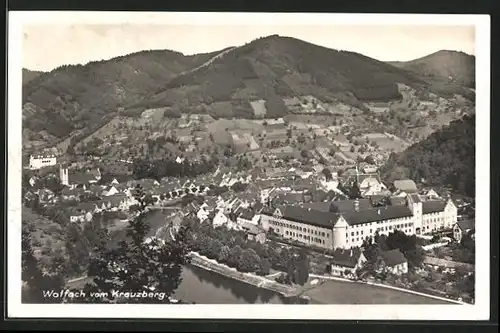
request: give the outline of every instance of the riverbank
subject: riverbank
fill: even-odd
[[[203,256],[195,252],[190,252],[192,265],[209,271],[214,272],[232,279],[249,284],[256,287],[265,289],[279,294],[285,297],[295,297],[299,295],[301,291],[291,286],[287,286],[261,276],[249,273],[243,273],[238,271],[234,268],[229,267],[216,261]]]

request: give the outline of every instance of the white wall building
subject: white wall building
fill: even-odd
[[[30,157],[29,168],[33,170],[39,169],[44,167],[53,166],[57,164],[57,158],[55,155],[49,154],[47,155],[30,155]]]
[[[390,206],[337,213],[320,211],[294,206],[287,206],[276,208],[273,213],[262,213],[261,220],[262,227],[266,230],[272,229],[279,235],[285,238],[289,238],[306,244],[329,249],[346,248],[361,246],[366,238],[374,236],[377,232],[386,235],[396,230],[401,231],[408,235],[421,235],[444,229],[451,229],[457,220],[457,209],[451,200],[446,201],[440,200],[422,202],[416,193],[407,197],[405,205]]]

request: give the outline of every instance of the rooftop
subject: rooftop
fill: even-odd
[[[434,213],[443,211],[446,205],[446,202],[442,200],[434,200],[430,201],[426,201],[422,202],[422,213],[425,214]]]
[[[411,217],[412,213],[407,206],[387,206],[386,207],[374,208],[369,209],[365,210],[346,212],[342,213],[342,215],[349,225],[354,225],[373,222],[406,217]]]
[[[355,267],[358,261],[361,254],[361,250],[358,248],[354,248],[349,250],[340,249],[336,249],[332,255],[332,264],[340,266],[343,266],[353,268]]]
[[[466,220],[458,221],[457,224],[461,230],[466,231],[471,230],[475,228],[475,220],[473,219],[468,219],[470,220]]]
[[[417,187],[414,181],[409,179],[404,179],[406,180],[395,180],[394,183],[394,187],[399,190],[403,191],[407,193],[414,193],[418,191]]]
[[[395,250],[386,251],[381,253],[381,256],[387,266],[391,267],[407,262],[407,260],[403,254],[399,249],[393,249]]]

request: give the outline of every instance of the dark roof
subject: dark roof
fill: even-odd
[[[308,203],[305,203],[301,204],[301,207],[308,208],[310,208],[314,210],[325,212],[331,212],[331,202],[312,202]]]
[[[106,203],[108,202],[112,203],[110,204],[115,207],[119,205],[126,196],[125,194],[121,193],[117,193],[117,194],[105,197],[103,201]]]
[[[369,198],[370,201],[372,205],[377,203],[383,200],[385,200],[383,199],[387,197],[383,195],[371,195]]]
[[[101,193],[105,190],[100,186],[96,185],[94,185],[90,186],[87,190],[87,192],[91,192],[95,194]]]
[[[70,189],[72,188],[66,187],[62,190],[62,192],[61,193],[66,196],[70,196],[75,195],[73,196],[78,196],[84,193],[84,190],[80,188]]]
[[[392,206],[405,205],[406,203],[406,198],[404,197],[390,197],[390,203]]]
[[[244,223],[243,222],[242,227],[248,234],[257,235],[265,232],[264,230],[257,226],[249,223]]]
[[[349,225],[353,225],[366,223],[379,221],[412,216],[412,213],[407,206],[385,206],[387,207],[374,208],[365,210],[346,212],[342,213],[342,215]]]
[[[280,193],[272,198],[272,200],[277,200],[278,204],[291,203],[300,203],[304,201],[304,197],[303,193]]]
[[[261,211],[261,214],[267,215],[271,216],[273,214],[274,210],[272,207],[268,206],[264,206]]]
[[[330,229],[334,226],[335,223],[338,218],[338,215],[333,213],[316,211],[311,209],[304,208],[295,206],[283,206],[279,208],[284,218],[288,220],[298,222]],[[267,215],[273,215],[272,214],[265,214]]]
[[[89,173],[85,172],[76,172],[78,173],[73,173],[68,175],[68,180],[70,184],[88,184],[92,181],[96,181],[97,180],[95,176]]]
[[[253,205],[253,209],[255,213],[260,213],[260,212],[264,207],[262,203],[261,202],[257,202]]]
[[[247,209],[243,209],[240,215],[239,216],[240,218],[248,220],[252,220],[254,216],[254,214],[251,210]]]
[[[422,202],[422,213],[425,214],[433,213],[438,212],[442,212],[446,206],[446,202],[442,200],[434,200],[432,201],[426,201]]]
[[[332,255],[332,264],[340,266],[343,266],[353,268],[355,267],[357,263],[362,252],[359,248],[354,248],[352,249],[347,250],[341,249],[336,249]]]
[[[407,193],[413,193],[418,191],[417,187],[414,181],[409,179],[404,179],[406,180],[395,180],[394,183],[394,187],[399,190],[401,190]]]
[[[325,195],[322,200],[325,201],[330,201],[343,200],[345,197],[345,195],[343,195],[332,190],[329,190]]]
[[[337,212],[345,212],[354,211],[355,209],[355,204],[356,200],[337,200],[339,201],[334,201],[330,204],[332,204],[332,211]],[[358,209],[360,210],[364,210],[372,208],[372,207],[371,203],[369,199],[359,199],[358,202]]]
[[[475,227],[475,220],[473,219],[469,219],[471,220],[462,220],[457,222],[457,224],[461,230],[465,231],[474,229]]]
[[[387,266],[391,267],[407,262],[407,260],[403,254],[399,249],[393,249],[395,250],[386,251],[381,253],[381,256]]]
[[[414,203],[418,203],[422,202],[422,201],[419,195],[415,193],[411,194],[409,194],[409,196]]]
[[[68,210],[73,214],[82,214],[92,211],[96,208],[96,202],[84,202],[86,203],[81,203],[77,206],[73,207],[68,207]]]

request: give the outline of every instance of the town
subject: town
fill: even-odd
[[[464,239],[474,243],[474,203],[460,198],[455,198],[447,189],[419,188],[412,179],[400,179],[386,185],[380,178],[377,165],[358,160],[353,167],[328,167],[314,161],[302,166],[298,159],[289,159],[289,168],[281,166],[245,170],[223,165],[193,177],[170,177],[133,179],[133,162],[118,160],[99,164],[99,158],[89,158],[89,163],[69,162],[65,156],[57,156],[57,151],[51,150],[43,154],[31,155],[23,176],[23,201],[26,208],[49,219],[65,225],[67,220],[81,231],[98,220],[118,239],[132,216],[131,208],[138,203],[133,193],[138,186],[150,197],[153,203],[150,207],[152,230],[150,237],[172,239],[186,220],[216,229],[223,229],[243,235],[246,242],[263,244],[281,249],[306,249],[310,255],[306,276],[315,283],[314,278],[328,276],[351,280],[373,280],[449,298],[472,301],[472,297],[459,286],[473,271],[473,251]],[[284,285],[292,283],[285,263],[280,274],[279,264],[269,263],[262,268],[258,261],[241,271],[256,272]],[[373,258],[373,244],[401,234],[414,246],[410,249],[381,246]],[[199,256],[216,259],[218,255],[197,244]],[[322,293],[312,283],[309,295]],[[413,255],[417,245],[422,251],[422,257]],[[185,158],[177,157],[173,163],[183,165]],[[306,287],[300,287],[301,291],[308,295]],[[80,274],[78,268],[71,277]],[[236,258],[234,266],[241,265]]]
[[[49,286],[62,295],[78,295],[81,290],[87,297],[63,297],[62,302],[114,303],[299,304],[475,304],[475,136],[475,55],[442,49],[415,59],[378,60],[356,52],[273,33],[193,55],[166,49],[143,50],[77,65],[62,61],[47,72],[23,69],[22,134],[22,219],[23,297],[28,303],[53,302],[60,297],[44,298],[41,291]],[[161,293],[166,297],[117,297],[112,295],[147,295]],[[364,36],[351,35],[364,46]]]

